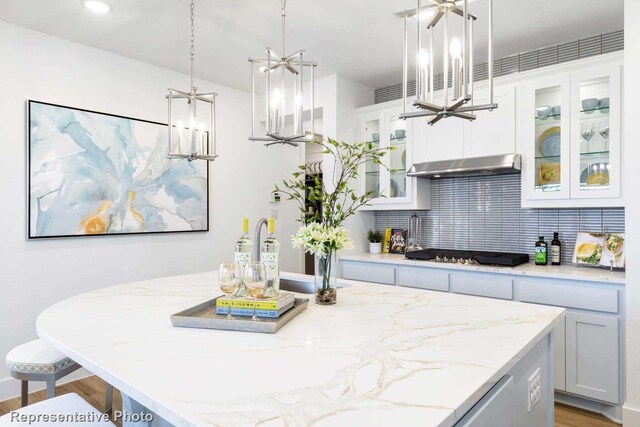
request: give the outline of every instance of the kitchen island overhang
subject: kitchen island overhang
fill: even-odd
[[[265,421],[269,425],[427,425],[439,426],[466,425],[474,418],[491,416],[491,405],[498,405],[504,422],[512,415],[522,425],[553,424],[552,329],[564,316],[564,309],[444,293],[345,281],[346,288],[339,289],[337,306],[325,307],[311,303],[306,311],[275,335],[266,335],[225,331],[173,328],[168,316],[219,294],[214,272],[136,282],[103,289],[67,299],[45,310],[36,321],[39,336],[120,390],[132,409],[145,408],[173,425],[254,425]],[[540,400],[528,411],[529,379],[540,368]],[[282,276],[306,281],[314,278],[282,273]]]

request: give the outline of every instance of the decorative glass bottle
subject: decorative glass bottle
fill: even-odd
[[[279,290],[279,261],[278,257],[279,251],[279,244],[275,237],[275,219],[271,217],[268,220],[268,233],[266,238],[261,247],[261,260],[265,266],[266,274],[266,281],[264,293],[264,296],[268,298],[277,297]]]

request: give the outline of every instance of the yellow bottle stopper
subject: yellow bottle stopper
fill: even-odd
[[[249,231],[249,219],[246,217],[242,219],[242,232],[244,233],[248,233]]]
[[[275,218],[271,217],[268,220],[268,233],[274,233],[275,231]]]

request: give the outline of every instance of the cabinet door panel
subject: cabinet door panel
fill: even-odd
[[[400,266],[398,269],[398,285],[402,286],[448,292],[449,290],[449,272],[445,270],[428,269],[420,267],[412,267]]]
[[[395,285],[395,266],[389,265],[369,263],[342,261],[342,274],[343,278],[353,280],[392,285]]]
[[[554,343],[554,389],[564,391],[566,388],[566,365],[565,367],[566,360],[566,319],[562,319],[562,321],[555,326],[552,332]]]
[[[457,293],[494,298],[505,299],[509,300],[513,298],[513,278],[510,276],[485,274],[481,275],[473,273],[465,273],[453,272],[450,274],[451,288],[452,292]]]
[[[516,149],[516,129],[515,125],[516,115],[516,88],[513,84],[495,87],[494,102],[500,106],[492,111],[485,110],[476,112],[477,120],[468,123],[468,134],[465,139],[464,152],[464,157],[476,157],[514,153]],[[473,102],[477,105],[489,103],[489,95],[487,89],[476,91]]]
[[[618,405],[619,401],[619,334],[618,317],[573,312],[569,311],[566,317],[566,391]]]
[[[424,131],[424,139],[417,142],[424,144],[424,158],[420,161],[431,161],[455,159],[461,159],[464,155],[464,150],[463,146],[464,140],[464,120],[451,117],[440,121],[432,126],[425,124]],[[420,118],[412,120],[423,120],[428,121],[430,118]]]

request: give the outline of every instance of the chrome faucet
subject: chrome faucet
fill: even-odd
[[[263,226],[267,228],[268,222],[266,218],[262,218],[257,222],[254,234],[253,247],[254,252],[253,255],[253,259],[256,263],[261,260],[261,231]]]

